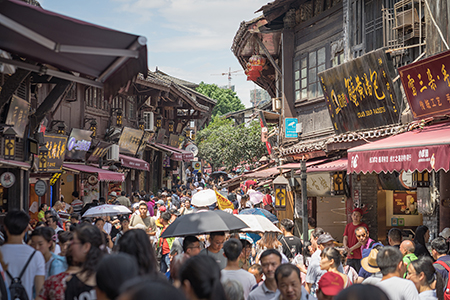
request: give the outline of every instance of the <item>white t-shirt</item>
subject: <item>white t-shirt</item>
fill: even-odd
[[[13,277],[19,276],[28,259],[35,250],[30,246],[23,244],[22,245],[16,244],[5,244],[0,248],[3,255],[4,261],[8,266],[8,270]],[[35,276],[45,276],[45,261],[41,252],[37,251],[36,252],[25,271],[21,279],[23,285],[27,292],[29,299],[33,299],[33,289]],[[11,281],[5,271],[6,285],[8,289]]]
[[[381,281],[375,285],[380,288],[386,293],[390,300],[419,300],[419,295],[417,290],[413,282],[409,280],[397,277],[391,277],[391,278]]]
[[[221,270],[221,282],[223,283],[228,280],[234,280],[238,282],[242,285],[244,293],[244,298],[247,299],[249,294],[252,289],[256,284],[256,280],[254,275],[242,269],[238,269],[240,270]]]

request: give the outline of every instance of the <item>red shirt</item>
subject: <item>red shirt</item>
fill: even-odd
[[[355,245],[358,241],[356,237],[355,230],[357,228],[362,226],[368,229],[368,225],[362,222],[358,225],[354,226],[353,222],[346,225],[345,230],[343,236],[347,236],[348,238],[347,246],[350,248]],[[350,259],[361,259],[362,257],[361,248],[357,248],[352,251],[353,254],[348,253],[347,258]]]
[[[171,250],[169,244],[165,238],[160,238],[162,241],[162,255],[164,255],[169,254]],[[167,226],[162,229],[161,234],[161,236],[164,231],[165,231],[168,226]]]

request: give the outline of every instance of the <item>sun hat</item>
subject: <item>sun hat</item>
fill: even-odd
[[[377,262],[376,260],[378,252],[378,250],[376,249],[372,249],[370,252],[369,256],[366,257],[361,260],[361,265],[363,269],[370,273],[376,273],[380,272],[380,268],[378,268]]]
[[[113,197],[117,197],[117,193],[113,191],[113,193],[112,191],[109,195]]]
[[[336,296],[344,287],[344,281],[342,277],[340,275],[333,272],[326,272],[326,273],[322,275],[318,283],[318,287],[322,292],[324,294],[328,296]]]

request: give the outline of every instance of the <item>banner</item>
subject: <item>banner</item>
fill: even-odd
[[[14,95],[13,94],[6,121],[6,124],[13,125],[12,127],[15,131],[18,137],[23,138],[26,127],[28,123],[28,118],[30,107],[30,103]]]
[[[219,209],[222,210],[229,209],[227,208],[234,210],[234,206],[233,203],[226,198],[215,190],[217,202]]]

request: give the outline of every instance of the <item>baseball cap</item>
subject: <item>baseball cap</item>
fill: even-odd
[[[450,228],[447,227],[443,229],[442,232],[439,233],[439,236],[444,237],[442,238],[448,239],[450,236]]]
[[[159,211],[161,212],[165,212],[166,211],[166,207],[165,206],[161,206],[160,208],[159,206]]]
[[[321,235],[320,235],[317,241],[317,244],[323,244],[327,243],[331,241],[335,241],[335,240],[330,234],[326,233],[325,233]]]
[[[342,277],[340,275],[333,272],[326,272],[326,273],[322,275],[318,283],[318,287],[322,292],[324,294],[328,296],[336,296],[344,287],[344,281]]]
[[[155,203],[157,204],[164,205],[164,201],[163,200],[159,200]]]
[[[117,197],[117,193],[113,191],[113,192],[110,193],[110,196],[115,197]]]

